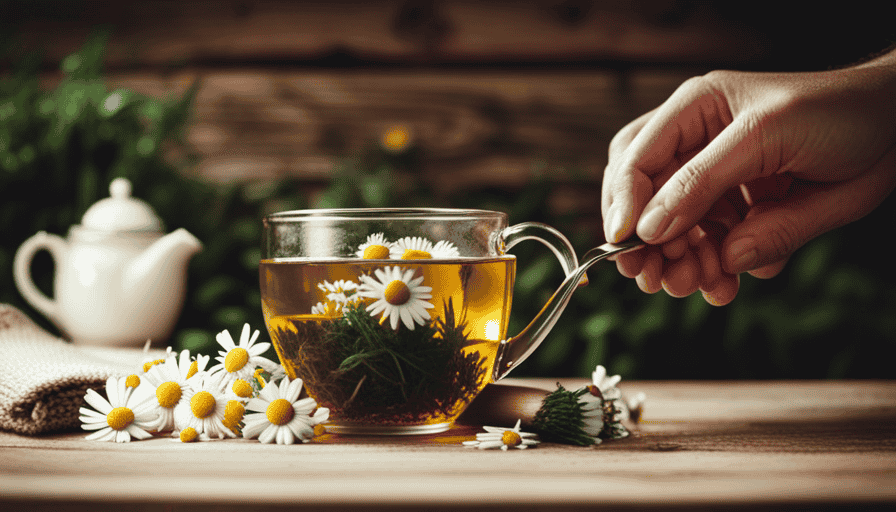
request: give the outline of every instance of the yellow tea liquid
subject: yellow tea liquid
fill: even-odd
[[[515,256],[482,259],[426,260],[308,260],[296,258],[264,260],[259,264],[262,305],[267,327],[282,364],[290,378],[303,378],[307,392],[322,406],[330,409],[330,423],[345,432],[384,429],[409,429],[450,424],[490,380],[499,341],[506,339],[515,269]],[[414,278],[424,277],[419,286],[432,287],[428,321],[410,330],[401,321],[394,331],[381,313],[371,317],[365,310],[375,299],[364,299],[345,304],[327,297],[341,280],[361,284],[360,275],[374,276],[374,270],[388,266],[414,270]]]

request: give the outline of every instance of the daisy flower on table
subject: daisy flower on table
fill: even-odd
[[[92,389],[88,389],[83,399],[96,410],[81,407],[79,411],[83,430],[97,430],[85,438],[89,440],[124,442],[129,442],[131,438],[144,439],[152,437],[149,426],[155,419],[155,413],[148,399],[131,404],[131,396],[141,380],[135,374],[124,378],[109,378],[105,383],[106,399]]]
[[[362,283],[358,289],[358,296],[376,299],[373,303],[367,306],[366,310],[372,316],[382,313],[381,320],[389,319],[392,330],[398,329],[399,318],[409,330],[414,330],[416,322],[422,325],[431,318],[427,309],[434,307],[424,299],[432,299],[432,288],[428,286],[420,286],[424,279],[422,276],[413,279],[414,269],[405,270],[396,266],[374,270],[375,278],[365,274],[360,277]]]
[[[387,241],[383,233],[376,233],[368,236],[365,242],[361,244],[356,252],[356,256],[363,259],[389,259],[391,243]]]
[[[316,426],[326,421],[329,416],[329,408],[318,408],[314,398],[298,399],[302,389],[303,381],[298,378],[291,381],[286,377],[279,384],[272,382],[265,386],[256,398],[249,401],[246,410],[255,411],[244,416],[243,437],[249,439],[257,437],[261,443],[293,444],[297,438],[304,443],[309,442],[316,434]]]
[[[201,355],[192,361],[188,350],[183,350],[177,359],[173,355],[167,358],[165,362],[153,366],[144,376],[144,380],[155,399],[152,403],[158,415],[156,422],[152,426],[152,430],[158,432],[171,431],[174,427],[174,409],[184,395],[186,389],[189,385],[188,380],[204,371],[210,357]]]
[[[511,429],[502,428],[498,427],[484,426],[486,432],[476,434],[476,440],[462,442],[465,447],[475,447],[481,449],[488,449],[499,448],[504,451],[511,447],[519,449],[525,449],[540,443],[536,434],[524,432],[520,432],[521,420],[518,419],[516,425]]]
[[[174,436],[180,436],[185,429],[193,429],[200,439],[213,438],[236,437],[235,433],[230,430],[224,423],[227,416],[227,400],[225,396],[223,380],[224,375],[220,373],[215,375],[206,374],[194,376],[190,379],[182,397],[174,409]]]
[[[250,327],[248,323],[243,326],[240,338],[239,345],[235,344],[228,330],[224,330],[217,334],[216,339],[223,349],[215,359],[220,362],[209,369],[208,374],[221,376],[224,388],[237,379],[242,379],[248,381],[252,378],[257,367],[261,367],[273,373],[279,365],[275,362],[261,355],[270,348],[271,343],[255,343],[260,333],[257,329],[252,334],[250,339]]]

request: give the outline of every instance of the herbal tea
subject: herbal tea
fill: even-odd
[[[484,258],[420,259],[349,259],[312,260],[301,258],[266,259],[260,263],[260,283],[263,310],[269,333],[283,365],[291,378],[303,378],[307,392],[323,407],[329,407],[332,430],[340,432],[362,432],[366,429],[416,432],[444,430],[490,380],[499,342],[506,337],[515,271],[515,256]],[[385,255],[363,254],[379,258]],[[406,251],[405,258],[415,255]]]

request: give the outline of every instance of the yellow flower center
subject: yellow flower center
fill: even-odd
[[[186,378],[188,379],[195,375],[198,371],[198,363],[197,361],[193,361],[190,366],[187,373]]]
[[[118,407],[111,410],[107,415],[107,423],[113,430],[122,430],[129,426],[134,421],[135,417],[131,409],[124,407]]]
[[[371,245],[364,249],[363,256],[364,259],[388,259],[390,252],[389,248],[382,245]]]
[[[180,431],[179,437],[181,441],[185,443],[196,441],[198,437],[198,432],[192,427],[188,427]]]
[[[402,255],[402,259],[406,260],[410,260],[431,259],[432,255],[428,252],[420,250],[409,249]]]
[[[250,398],[253,394],[253,390],[251,385],[246,381],[242,379],[236,379],[233,384],[232,387],[233,392],[238,396],[242,398]]]
[[[209,391],[201,391],[193,395],[190,403],[192,411],[195,417],[203,419],[209,416],[215,409],[217,405],[214,397]]]
[[[156,390],[156,394],[159,405],[164,408],[172,408],[178,403],[182,395],[182,391],[180,386],[177,382],[169,381],[161,384]]]
[[[229,372],[233,373],[243,368],[249,360],[249,355],[246,349],[240,347],[236,347],[229,351],[225,358],[225,369]]]
[[[140,379],[137,375],[134,374],[130,375],[126,378],[126,387],[129,388],[137,388],[140,384]]]
[[[160,364],[164,362],[164,359],[158,359],[156,360],[147,362],[143,364],[143,371],[144,373],[148,372],[150,368],[151,368],[155,365]]]
[[[502,443],[507,446],[517,446],[522,443],[522,439],[520,435],[516,432],[507,430],[503,433],[502,438]]]
[[[394,280],[387,285],[384,291],[384,297],[387,302],[392,305],[401,305],[406,303],[410,298],[411,294],[407,285],[402,280]]]
[[[239,422],[243,419],[245,412],[245,408],[238,400],[229,400],[226,405],[223,423],[225,426],[232,429],[237,426]]]
[[[313,427],[313,437],[317,437],[327,434],[326,429],[322,424],[318,424]]]
[[[266,416],[270,423],[277,425],[284,425],[294,418],[294,410],[292,405],[287,399],[276,399],[269,404],[266,411]]]

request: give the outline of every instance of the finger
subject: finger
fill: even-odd
[[[651,243],[662,243],[679,235],[703,217],[709,210],[729,189],[759,177],[764,170],[760,141],[753,129],[755,122],[749,120],[749,116],[745,115],[736,119],[729,125],[698,154],[692,158],[661,187],[645,207],[635,230],[641,238]]]
[[[679,167],[673,163],[678,154],[686,154],[710,140],[730,122],[730,114],[710,82],[703,77],[696,77],[686,81],[659,107],[650,115],[621,155],[610,155],[618,158],[618,165],[608,166],[603,183],[604,195],[601,203],[607,207],[604,212],[605,234],[608,241],[617,242],[629,237],[634,233],[644,208],[654,193],[651,177],[668,170],[676,171]]]
[[[889,170],[896,167],[896,149],[892,149],[879,161],[876,169],[844,182],[832,184],[816,184],[797,180],[790,186],[790,196],[783,201],[757,204],[742,222],[734,228],[725,240],[723,254],[723,268],[730,273],[739,273],[754,270],[777,263],[786,258],[808,241],[825,232],[862,217],[878,206],[893,189],[896,179]]]
[[[611,209],[614,203],[619,201],[631,203],[630,198],[626,199],[622,198],[644,188],[644,184],[640,182],[642,178],[625,175],[622,168],[623,155],[633,140],[654,113],[655,109],[642,115],[621,129],[612,140],[609,147],[608,164],[604,171],[601,193],[601,212],[604,223],[605,239],[609,242],[614,243],[622,241],[630,236],[634,231],[632,218],[623,216],[619,219],[611,218]],[[630,180],[639,180],[638,184],[628,182]],[[615,210],[626,211],[624,206]]]
[[[616,255],[616,262],[617,268],[622,275],[629,278],[635,278],[642,270],[647,251],[644,249],[639,250]]]
[[[720,279],[718,279],[714,287],[705,289],[701,288],[703,296],[707,303],[716,306],[723,306],[728,304],[733,301],[736,296],[739,289],[740,280],[738,275],[723,273]]]
[[[691,251],[687,250],[681,258],[668,264],[663,273],[662,286],[665,291],[671,296],[679,298],[687,296],[697,291],[700,283],[700,265],[697,259]]]
[[[749,271],[748,273],[757,278],[762,279],[769,279],[775,277],[782,272],[789,258],[784,259],[779,261],[754,270]]]
[[[701,282],[700,286],[711,290],[717,285],[718,281],[721,277],[722,271],[721,263],[718,246],[714,245],[709,239],[705,238],[700,241],[695,249],[696,255],[701,268]]]
[[[662,247],[663,254],[667,259],[674,260],[680,259],[688,249],[688,242],[687,233],[669,242],[665,243]]]
[[[661,290],[662,286],[663,258],[659,250],[651,248],[647,253],[641,273],[636,276],[636,282],[641,290],[647,293],[653,294]]]

